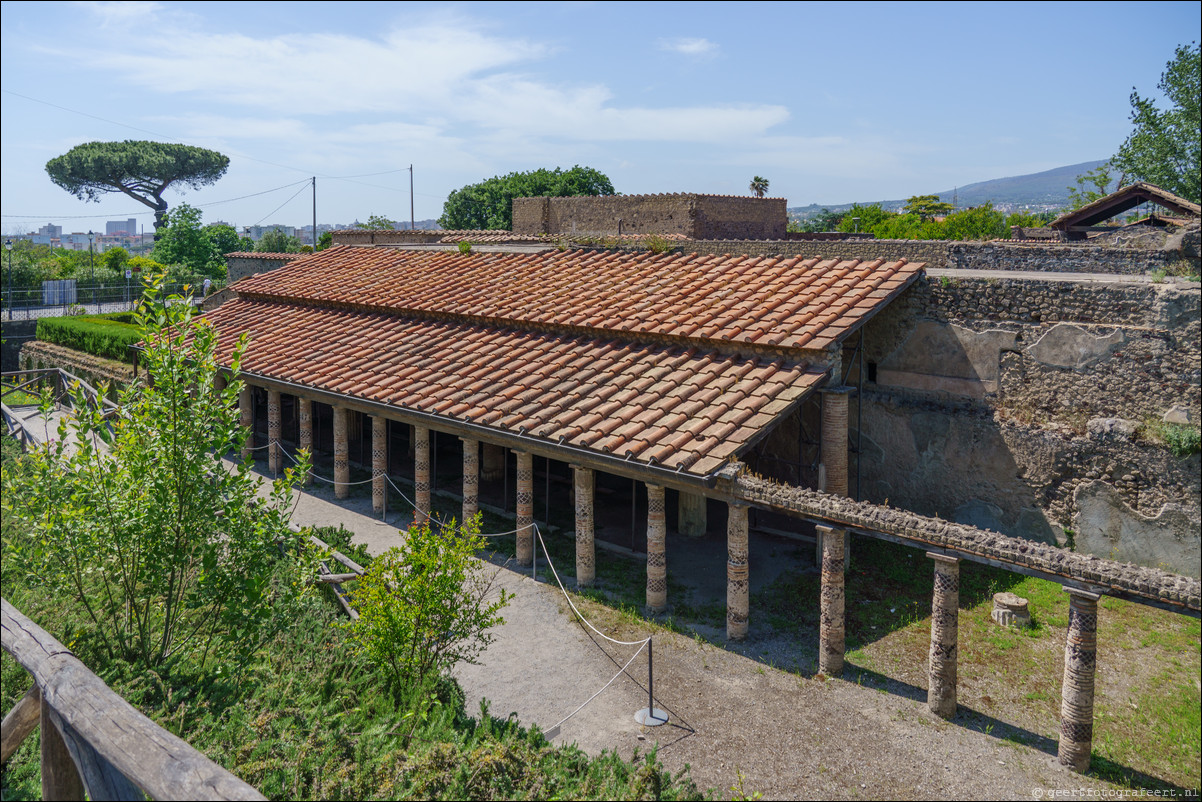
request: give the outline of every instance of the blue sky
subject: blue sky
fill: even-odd
[[[688,192],[745,194],[752,175],[764,176],[790,206],[895,198],[1109,157],[1129,132],[1129,92],[1153,95],[1167,60],[1202,29],[1202,3],[1178,3],[417,3],[107,3],[3,2],[0,110],[3,227],[6,234],[54,222],[76,231],[149,211],[121,195],[86,204],[50,183],[45,161],[91,140],[156,139],[211,147],[232,157],[228,174],[212,187],[167,196],[203,207],[206,221],[304,224],[311,219],[311,196],[296,183],[317,175],[319,222],[347,222],[373,214],[409,218],[408,164],[415,164],[416,218],[437,217],[448,191],[494,175],[543,167],[589,165],[609,175],[619,193]]]

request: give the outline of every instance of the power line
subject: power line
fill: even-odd
[[[14,219],[110,219],[117,215],[124,215],[130,217],[142,217],[154,215],[155,211],[139,211],[137,212],[117,212],[105,214],[89,215],[64,215],[58,214],[36,215],[0,215],[0,217]],[[308,179],[298,182],[293,182],[279,187],[229,199],[199,204],[189,204],[196,208],[205,208],[246,199],[272,193],[293,187],[299,184],[309,184]]]
[[[258,226],[261,222],[277,212],[293,200],[308,187],[308,181],[305,181],[301,187],[287,200],[282,204],[259,220],[254,225]],[[316,237],[316,232],[314,232],[314,236]]]

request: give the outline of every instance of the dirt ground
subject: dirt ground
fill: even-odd
[[[805,668],[813,659],[753,620],[749,640],[727,647],[716,632],[707,639],[674,633],[590,601],[576,601],[586,616],[606,635],[627,642],[653,636],[655,706],[669,712],[669,723],[648,729],[635,722],[635,712],[648,706],[646,654],[640,654],[625,673],[620,670],[638,647],[615,645],[578,623],[559,588],[498,557],[494,562],[498,585],[515,594],[493,643],[477,665],[462,665],[457,672],[472,711],[486,698],[494,715],[513,715],[548,732],[601,689],[596,698],[561,724],[555,741],[576,744],[593,755],[609,748],[627,756],[653,748],[673,773],[688,766],[697,784],[724,799],[761,794],[766,799],[829,798],[892,798],[1037,799],[1066,793],[1079,798],[1115,786],[1067,771],[1055,763],[1056,740],[1037,735],[1024,744],[1002,737],[1010,724],[966,709],[949,723],[928,713],[924,687],[851,666],[843,679],[823,679]],[[299,499],[293,519],[297,524],[344,525],[374,552],[397,543],[397,529],[408,521],[393,514],[386,523],[370,512],[370,498],[360,497],[333,504],[332,494],[318,483]],[[705,581],[721,582],[724,572],[713,566]]]

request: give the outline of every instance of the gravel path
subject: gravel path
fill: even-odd
[[[1071,773],[1055,764],[1055,742],[1021,745],[984,732],[970,715],[948,723],[927,712],[924,690],[896,681],[883,691],[842,680],[824,680],[778,670],[745,655],[776,642],[768,635],[753,636],[735,650],[656,628],[590,602],[579,602],[586,615],[606,634],[627,642],[653,635],[656,705],[669,711],[671,722],[658,728],[640,728],[633,715],[647,704],[645,655],[637,657],[628,672],[562,726],[556,741],[576,744],[593,755],[610,748],[626,756],[655,746],[663,763],[674,772],[688,765],[697,784],[729,799],[742,776],[743,794],[761,793],[767,799],[826,798],[898,798],[1045,799],[1050,789],[1073,789],[1081,797],[1113,785]],[[637,647],[614,645],[592,634],[576,621],[558,587],[532,578],[510,562],[496,562],[498,585],[515,594],[494,642],[478,664],[461,666],[456,672],[468,698],[469,713],[487,698],[493,715],[515,714],[524,723],[550,729],[612,679]],[[386,524],[370,511],[370,497],[334,502],[331,490],[318,483],[300,496],[292,520],[300,525],[344,525],[375,554],[399,542],[398,528],[409,521],[393,513]]]

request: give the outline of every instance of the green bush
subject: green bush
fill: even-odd
[[[1163,442],[1176,457],[1185,457],[1199,452],[1202,448],[1202,431],[1199,427],[1165,422],[1155,422],[1150,427],[1155,438]]]
[[[38,320],[36,332],[37,339],[52,343],[100,357],[132,363],[133,357],[129,347],[141,341],[142,335],[138,326],[126,321],[132,320],[132,314],[122,313],[117,315],[44,318]]]

